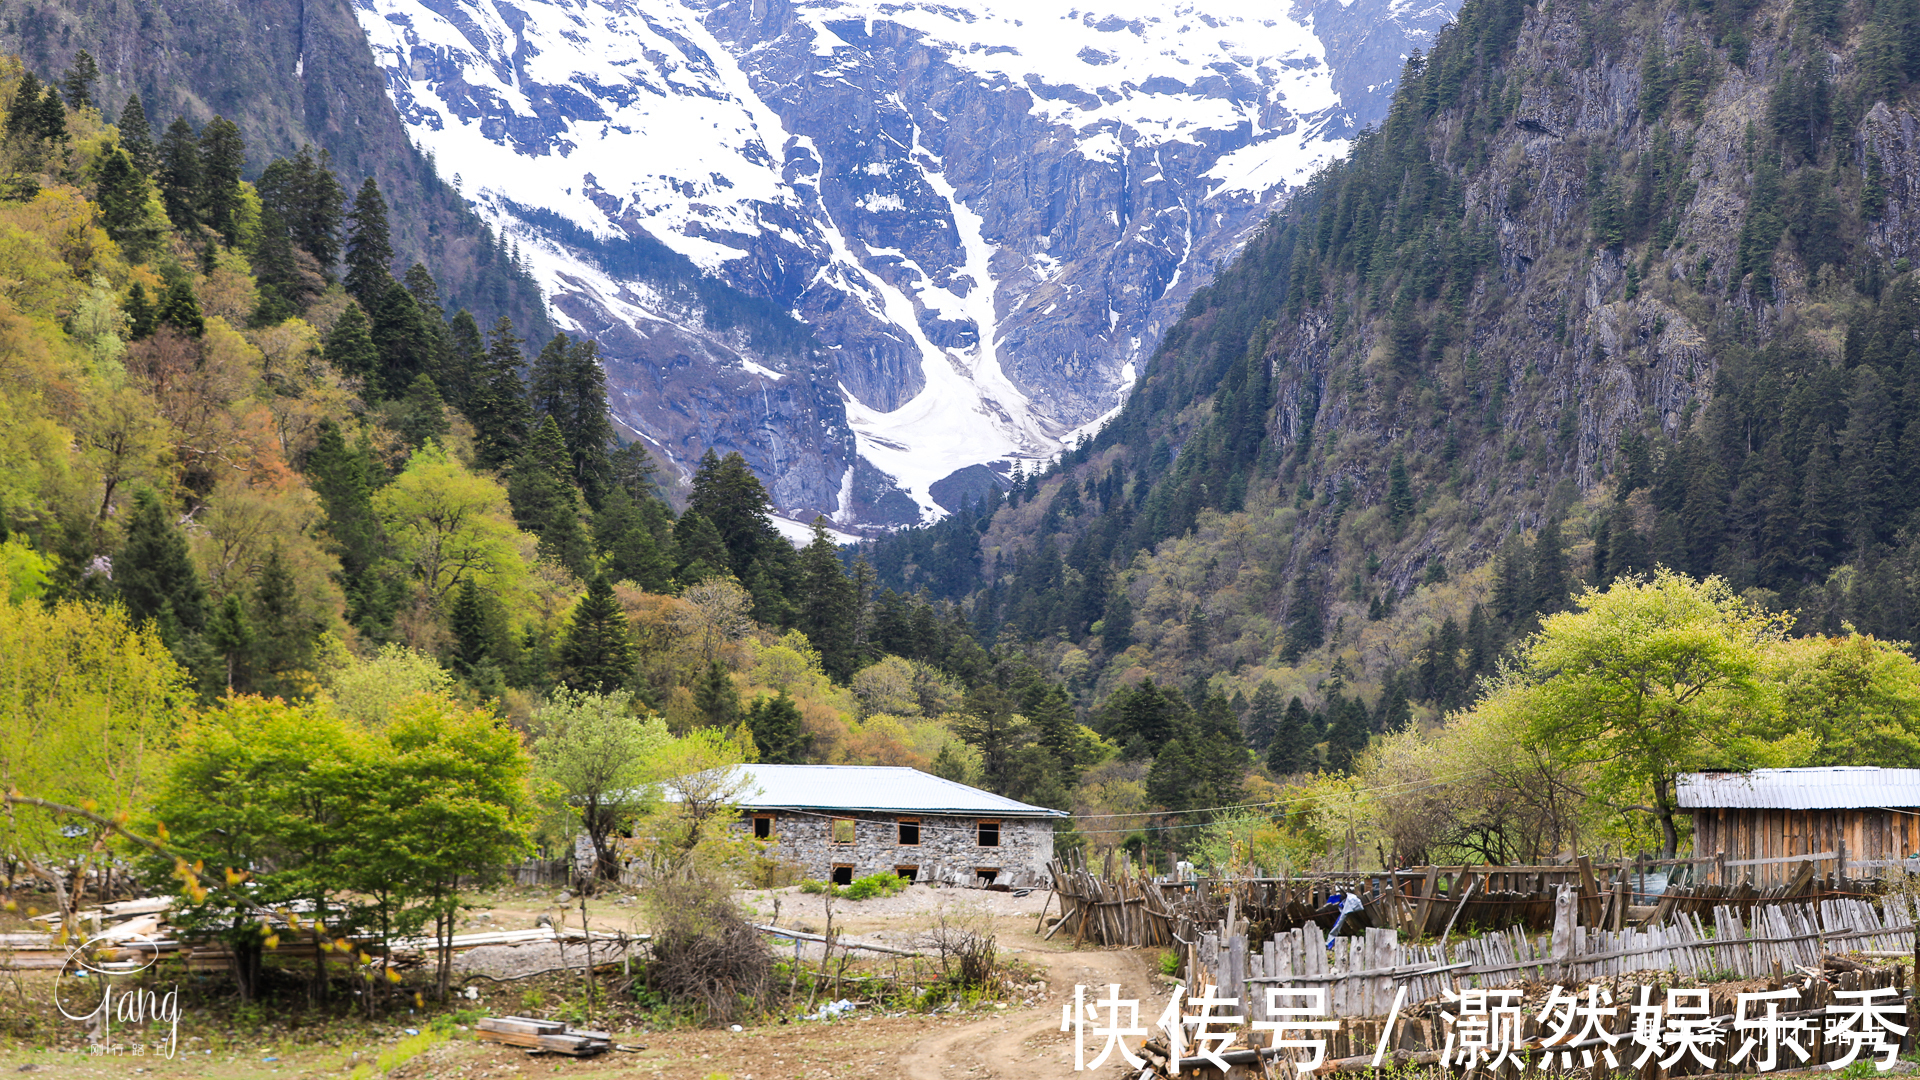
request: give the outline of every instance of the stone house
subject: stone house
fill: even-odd
[[[739,767],[749,781],[739,802],[742,818],[737,827],[771,844],[770,856],[799,865],[808,878],[844,883],[879,872],[896,873],[917,881],[976,887],[997,884],[1022,888],[1047,883],[1046,865],[1053,857],[1054,820],[1069,814],[1023,803],[907,767],[755,764]]]

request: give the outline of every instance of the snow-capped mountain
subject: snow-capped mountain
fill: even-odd
[[[779,508],[801,521],[821,512],[846,525],[904,523],[936,515],[978,495],[988,467],[1054,454],[1114,406],[1187,297],[1287,193],[1386,108],[1403,56],[1426,42],[1455,6],[1447,1],[1307,0],[1289,11],[1253,0],[543,0],[358,0],[360,19],[410,134],[533,264],[564,328],[600,339],[617,419],[683,470],[708,446],[741,450],[768,481]]]

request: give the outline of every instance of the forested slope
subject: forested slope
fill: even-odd
[[[510,247],[471,212],[458,190],[409,142],[348,0],[269,0],[241,3],[205,0],[161,4],[98,0],[53,0],[6,10],[0,17],[0,50],[17,55],[42,75],[70,70],[84,51],[99,71],[98,96],[116,111],[129,96],[138,94],[156,131],[182,117],[197,131],[218,115],[237,125],[248,149],[247,175],[256,175],[273,157],[291,157],[306,143],[326,152],[351,186],[372,175],[390,200],[397,272],[417,261],[432,266],[448,303],[472,310],[485,326],[504,314],[537,342],[552,334],[538,286],[515,261]]]
[[[1290,697],[1337,720],[1358,685],[1376,733],[1419,711],[1463,705],[1506,643],[1579,588],[1662,564],[1694,575],[1716,574],[1768,609],[1796,612],[1801,632],[1854,627],[1897,640],[1915,639],[1920,566],[1909,528],[1920,474],[1920,345],[1914,336],[1916,155],[1911,80],[1920,74],[1920,13],[1905,4],[1473,0],[1427,55],[1412,58],[1388,120],[1313,182],[1189,303],[1116,422],[1062,463],[969,514],[873,546],[882,582],[966,602],[982,631],[1040,642],[1090,705],[1138,678],[1231,695],[1257,749]]]

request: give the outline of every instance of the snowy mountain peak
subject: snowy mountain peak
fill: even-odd
[[[1138,0],[971,0],[964,4],[853,0],[360,0],[360,19],[410,132],[479,209],[532,260],[564,328],[600,338],[617,418],[683,470],[709,445],[744,452],[796,520],[823,513],[845,526],[923,521],[978,496],[979,470],[1050,455],[1113,406],[1190,291],[1282,198],[1385,107],[1402,54],[1425,42],[1448,9],[1396,10],[1374,0],[1335,0],[1287,13],[1245,0],[1153,4]]]

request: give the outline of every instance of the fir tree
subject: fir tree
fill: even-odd
[[[778,550],[774,545],[779,544],[791,549],[778,535],[771,524],[771,501],[764,487],[738,452],[731,452],[721,459],[710,447],[701,459],[692,481],[688,509],[701,515],[717,529],[728,552],[728,565],[741,580],[749,581],[752,564],[763,555]]]
[[[222,676],[226,691],[232,691],[237,687],[243,691],[250,688],[246,670],[246,656],[254,642],[254,633],[247,620],[244,604],[238,594],[230,593],[214,607],[205,627],[205,643],[222,662]]]
[[[366,381],[373,377],[379,367],[379,354],[373,343],[371,324],[357,302],[349,301],[336,320],[325,341],[323,352],[326,360],[341,374]]]
[[[160,168],[160,152],[154,141],[150,123],[138,94],[133,94],[121,111],[117,124],[120,145],[137,169],[146,177],[156,177]]]
[[[136,281],[131,286],[124,309],[129,321],[129,338],[136,341],[144,339],[151,335],[157,324],[157,314],[154,306],[148,299],[144,288],[140,282]]]
[[[706,518],[696,510],[689,509],[674,526],[674,539],[679,561],[676,570],[676,577],[682,584],[693,584],[711,577],[730,574],[727,549],[718,529]]]
[[[719,728],[730,728],[741,720],[739,695],[728,669],[716,659],[710,662],[694,690],[694,702],[706,725]]]
[[[1530,613],[1544,616],[1564,610],[1567,606],[1571,589],[1571,575],[1562,542],[1558,517],[1550,517],[1542,527],[1535,540],[1530,592]]]
[[[747,707],[746,720],[762,763],[775,764],[800,764],[805,762],[813,738],[805,730],[799,708],[783,689],[771,697],[759,696]]]
[[[450,405],[465,415],[474,396],[476,388],[483,379],[486,361],[486,342],[471,312],[463,307],[449,322],[447,337],[446,365],[436,380]]]
[[[105,152],[98,158],[95,190],[101,225],[132,262],[145,261],[156,250],[161,237],[161,230],[148,218],[147,207],[149,195],[148,183],[126,152],[117,149]]]
[[[615,441],[609,418],[603,371],[598,360],[597,343],[589,339],[571,341],[564,335],[556,335],[537,355],[529,381],[530,402],[535,415],[551,416],[559,425],[572,462],[571,476],[586,496],[589,504],[597,509],[614,479],[607,448]]]
[[[539,537],[541,552],[579,575],[585,576],[590,560],[590,546],[581,523],[577,492],[567,477],[567,456],[556,425],[550,417],[544,419],[513,467],[507,490],[517,523]]]
[[[600,511],[593,516],[592,526],[595,550],[603,557],[606,573],[616,581],[632,582],[648,592],[661,593],[670,591],[674,567],[670,558],[661,551],[655,535],[630,495],[623,488],[615,488]]]
[[[522,356],[512,322],[503,315],[497,322],[490,336],[483,375],[475,387],[466,414],[476,429],[477,455],[482,468],[499,469],[518,457],[529,431],[529,419],[524,385],[520,376]]]
[[[169,282],[166,292],[157,306],[155,316],[157,322],[171,326],[191,337],[200,337],[204,332],[204,319],[189,278],[182,274]]]
[[[1389,486],[1387,504],[1389,520],[1398,534],[1411,519],[1416,505],[1403,455],[1396,453],[1389,470]]]
[[[1263,681],[1253,694],[1247,716],[1246,727],[1246,744],[1258,754],[1266,754],[1280,733],[1286,716],[1286,706],[1282,704],[1280,691],[1271,681]]]
[[[633,676],[636,656],[628,621],[610,585],[603,576],[596,575],[591,582],[586,595],[576,607],[567,629],[558,657],[566,686],[582,692],[607,693],[625,686]]]
[[[358,191],[348,215],[351,227],[346,246],[346,263],[345,288],[365,309],[372,311],[392,280],[390,268],[394,258],[386,203],[373,177],[367,177]]]
[[[199,141],[199,153],[201,165],[199,219],[221,236],[228,247],[238,242],[240,224],[238,214],[241,198],[240,182],[245,165],[245,148],[240,131],[232,121],[217,116],[202,130]]]
[[[312,667],[322,623],[303,612],[296,584],[278,542],[270,550],[255,583],[248,618],[254,632],[249,675],[250,687],[258,693],[292,699],[304,692],[303,678]]]
[[[405,395],[395,404],[396,430],[411,448],[418,449],[429,442],[444,443],[450,430],[444,402],[433,379],[423,373],[415,376]]]
[[[200,222],[202,171],[199,141],[185,118],[178,118],[165,130],[160,147],[160,185],[164,209],[175,229],[192,237]]]
[[[1295,695],[1288,704],[1278,724],[1275,736],[1268,748],[1266,760],[1270,772],[1277,777],[1311,771],[1314,766],[1314,746],[1318,739],[1316,727],[1300,698]]]
[[[817,517],[813,523],[813,539],[800,555],[793,602],[798,627],[821,654],[823,667],[836,681],[844,683],[851,679],[857,660],[854,650],[853,633],[856,621],[856,598],[840,562],[838,549],[829,536],[822,518]]]
[[[73,108],[78,109],[95,105],[93,92],[100,79],[100,71],[96,61],[87,50],[83,49],[76,52],[72,63],[62,77],[61,90],[67,104]]]
[[[481,590],[471,577],[462,581],[449,615],[449,628],[453,641],[449,662],[451,669],[471,686],[491,687],[498,683],[499,673],[495,660],[498,644],[494,621],[491,617]]]
[[[113,563],[113,581],[131,616],[137,620],[153,620],[170,645],[179,646],[185,634],[198,634],[206,625],[206,594],[190,557],[186,537],[168,515],[159,498],[151,489],[143,488],[136,492],[123,544]]]
[[[409,291],[399,282],[389,278],[367,313],[371,323],[371,336],[379,355],[379,380],[385,397],[398,397],[405,393],[416,377],[429,372],[433,342],[427,319]]]

